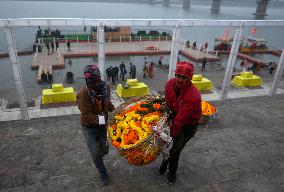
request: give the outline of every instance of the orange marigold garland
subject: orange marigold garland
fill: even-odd
[[[203,99],[201,103],[202,109],[202,116],[199,122],[199,124],[201,124],[205,123],[210,119],[214,118],[216,116],[217,112],[217,111],[216,107],[207,101],[203,101]]]
[[[166,107],[165,101],[163,98],[150,96],[134,98],[129,101],[122,104],[116,109],[113,115],[110,119],[110,123],[108,127],[109,138],[112,144],[128,161],[132,165],[143,165],[148,164],[157,158],[157,157],[166,144],[167,146],[171,141],[168,122],[165,121],[169,111]],[[163,124],[160,124],[162,120]]]

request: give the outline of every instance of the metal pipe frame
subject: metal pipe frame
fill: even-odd
[[[280,81],[284,68],[284,49],[283,47],[282,53],[277,66],[275,75],[273,81],[273,83],[270,90],[269,91],[269,95],[271,96],[275,96],[277,93],[277,89],[279,85]]]
[[[105,68],[104,70],[105,62],[105,45],[104,47],[105,42],[104,33],[104,29],[103,25],[99,25],[97,28],[97,36],[98,42],[97,40],[98,48],[98,66],[101,73],[101,79],[104,80],[105,80],[104,74]]]
[[[169,67],[168,80],[174,77],[175,72],[176,68],[177,58],[178,60],[179,48],[180,41],[181,29],[179,25],[175,27],[172,38],[172,43],[170,59],[169,63]]]
[[[26,98],[24,90],[22,78],[21,73],[17,51],[15,41],[11,27],[5,27],[4,29],[6,37],[7,45],[9,53],[10,61],[11,61],[12,69],[16,87],[16,90],[20,107],[22,118],[24,120],[28,120],[30,119],[27,106]]]
[[[229,91],[230,86],[231,82],[232,75],[236,60],[239,49],[241,39],[241,35],[243,30],[243,26],[240,27],[240,28],[236,30],[233,41],[232,45],[228,62],[224,78],[222,85],[222,89],[221,90],[219,100],[223,102],[224,102],[226,98]]]

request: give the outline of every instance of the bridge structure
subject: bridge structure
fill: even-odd
[[[230,84],[240,45],[241,38],[244,27],[269,26],[280,27],[284,27],[284,20],[224,20],[213,20],[191,19],[95,19],[73,18],[19,18],[17,19],[0,19],[0,27],[4,28],[5,36],[7,43],[8,50],[18,97],[18,101],[20,105],[22,119],[29,120],[30,118],[28,111],[25,93],[23,86],[22,78],[13,30],[14,27],[35,27],[42,26],[51,27],[66,26],[70,27],[75,26],[97,26],[97,45],[98,64],[100,71],[105,71],[104,67],[106,53],[105,52],[105,47],[104,26],[118,27],[122,26],[141,27],[173,27],[173,34],[171,43],[170,56],[168,79],[174,77],[181,39],[181,27],[198,27],[202,26],[211,27],[237,27],[234,37],[222,85],[219,97],[220,101],[224,102],[229,92]],[[284,49],[283,49],[277,66],[272,85],[268,94],[272,96],[276,94],[284,68]]]
[[[267,16],[267,12],[266,14],[268,3],[271,0],[257,0],[256,3],[256,11],[257,12],[253,13],[256,17],[257,18],[262,18],[266,16]],[[212,0],[211,7],[211,11],[214,13],[218,13],[220,12],[221,4],[221,0]],[[182,0],[182,8],[186,10],[190,9],[190,0]],[[170,0],[163,0],[163,6],[168,7],[170,6]],[[156,1],[153,0],[149,0],[149,3],[152,4]]]

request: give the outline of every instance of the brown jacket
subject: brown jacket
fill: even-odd
[[[101,112],[97,103],[93,103],[89,95],[88,95],[86,87],[82,87],[77,95],[77,101],[78,107],[81,112],[81,119],[80,117],[81,125],[84,127],[89,127],[87,128],[94,127],[99,127],[99,124],[98,115],[102,114],[102,110]],[[110,111],[110,112],[114,110],[114,107],[109,97],[108,101],[102,104],[104,109],[103,112],[105,116],[106,122],[108,118],[108,111]],[[108,86],[108,90],[109,92],[109,88]]]

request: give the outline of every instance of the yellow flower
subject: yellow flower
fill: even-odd
[[[120,121],[124,120],[124,117],[122,116],[114,116],[115,119]]]
[[[115,130],[111,127],[109,127],[109,130],[108,128],[111,140],[115,140],[121,136],[121,129],[120,128],[116,128]],[[116,134],[113,133],[116,132]]]

